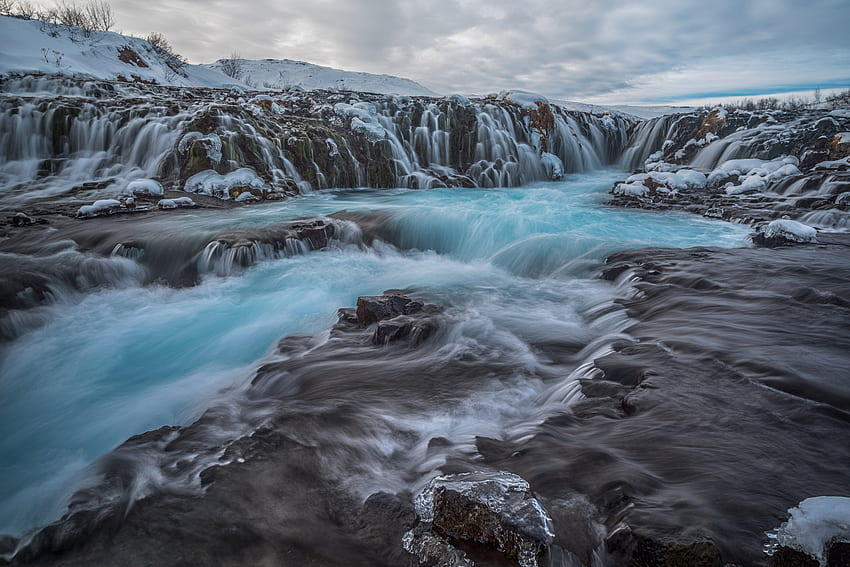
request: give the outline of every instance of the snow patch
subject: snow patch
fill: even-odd
[[[354,104],[338,103],[334,105],[334,110],[336,114],[343,117],[350,118],[349,126],[351,130],[364,136],[371,142],[376,142],[386,138],[387,132],[380,123],[375,105],[367,102],[358,102]]]

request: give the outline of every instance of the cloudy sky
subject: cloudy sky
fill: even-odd
[[[211,62],[237,51],[243,58],[288,58],[350,70],[407,76],[440,93],[480,94],[512,88],[528,90],[558,99],[610,104],[656,104],[710,102],[725,98],[800,91],[810,96],[813,89],[850,88],[850,0],[645,0],[641,2],[598,0],[237,0],[110,0],[121,32],[143,36],[154,30],[165,34],[177,51],[196,63]]]

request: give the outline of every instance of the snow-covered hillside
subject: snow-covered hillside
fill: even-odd
[[[0,15],[0,74],[27,73],[62,74],[134,82],[152,82],[163,85],[221,87],[240,83],[213,69],[187,64],[183,65],[177,60],[170,58],[143,39],[125,36],[114,32],[92,31],[87,37],[80,28],[50,24],[35,20],[26,20]]]
[[[409,79],[393,76],[341,70],[300,61],[267,59],[259,60],[237,59],[240,79],[257,88],[283,89],[296,86],[306,90],[334,88],[344,90],[389,94],[435,96],[436,93],[416,82]],[[203,66],[215,70],[221,70],[224,60],[220,60],[215,63]]]

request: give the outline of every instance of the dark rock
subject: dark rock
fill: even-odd
[[[408,297],[394,292],[389,291],[380,296],[367,296],[359,297],[357,301],[356,312],[358,323],[365,326],[380,321],[394,318],[400,315],[408,315],[420,312],[423,308],[423,304]]]
[[[499,551],[523,567],[537,567],[539,559],[555,538],[550,516],[533,495],[527,482],[517,475],[505,472],[473,472],[434,478],[416,499],[417,516],[432,530],[422,529],[405,535],[405,547],[424,561],[434,553],[449,553],[455,548],[443,546],[444,542],[455,544],[474,542]]]
[[[629,526],[621,525],[609,535],[605,543],[607,553],[620,564],[632,567],[722,567],[723,563],[718,548],[709,539],[681,539],[646,536],[633,532]]]
[[[829,160],[829,152],[826,150],[808,150],[801,157],[799,169],[804,172],[812,170],[818,163]]]
[[[827,549],[827,567],[850,567],[850,542],[832,542]]]
[[[774,552],[769,561],[769,567],[819,567],[820,565],[816,559],[801,551],[787,547],[781,546]]]
[[[405,315],[400,315],[391,319],[378,321],[372,340],[373,344],[380,345],[384,345],[389,343],[407,339],[414,346],[418,345],[429,337],[436,328],[436,324],[431,317],[413,317]]]

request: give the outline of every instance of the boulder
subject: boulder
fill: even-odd
[[[357,299],[356,313],[358,324],[366,326],[384,320],[391,319],[403,315],[409,315],[422,311],[424,305],[420,302],[395,292],[389,291],[380,296],[362,296]]]
[[[423,564],[428,564],[436,550],[450,554],[456,545],[465,542],[474,542],[499,551],[522,567],[537,567],[539,560],[554,539],[552,519],[532,493],[527,482],[519,476],[506,472],[473,472],[433,478],[416,499],[416,512],[424,526],[405,535],[405,548],[416,555]]]

